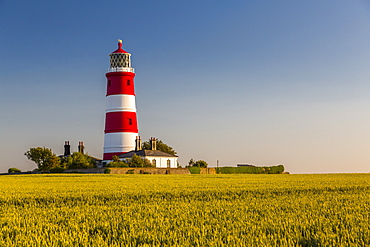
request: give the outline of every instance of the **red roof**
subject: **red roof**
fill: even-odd
[[[118,44],[118,49],[115,51],[111,53],[129,53],[127,52],[126,51],[122,49],[122,44],[120,41]]]

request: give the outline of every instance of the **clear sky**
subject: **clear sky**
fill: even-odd
[[[146,140],[152,136],[157,137],[175,148],[179,155],[180,164],[185,166],[190,158],[206,160],[213,167],[218,159],[221,166],[234,166],[238,163],[262,165],[284,164],[287,170],[294,173],[347,172],[370,172],[370,1],[360,0],[271,0],[253,1],[247,0],[127,1],[94,1],[0,0],[0,141],[0,172],[5,172],[10,166],[30,171],[36,166],[23,155],[30,147],[45,146],[51,148],[58,155],[63,153],[64,141],[69,140],[73,152],[77,149],[78,141],[84,141],[87,152],[95,157],[102,157],[105,105],[105,74],[109,64],[108,54],[117,48],[117,39],[123,39],[123,48],[132,54],[132,64],[136,71],[136,95],[140,136]]]

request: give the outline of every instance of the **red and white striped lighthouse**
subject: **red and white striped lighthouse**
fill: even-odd
[[[135,141],[138,134],[138,126],[137,122],[134,83],[134,79],[135,75],[134,70],[131,66],[131,54],[122,49],[122,41],[119,39],[118,49],[110,54],[110,67],[106,75],[107,81],[107,90],[106,99],[107,103],[106,110],[103,160],[111,160],[113,155],[119,155],[131,151],[135,149]]]

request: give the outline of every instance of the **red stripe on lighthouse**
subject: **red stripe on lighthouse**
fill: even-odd
[[[117,152],[113,153],[104,153],[103,156],[103,160],[112,160],[113,155],[114,156],[118,156],[125,153],[126,152]]]
[[[117,112],[110,112],[106,113],[105,133],[123,132],[127,132],[138,133],[138,127],[137,123],[136,114],[135,112],[130,112],[121,111]]]
[[[108,80],[107,85],[107,96],[109,95],[120,94],[135,95],[134,85],[134,81],[135,73],[129,72],[111,72],[106,74],[107,80]]]

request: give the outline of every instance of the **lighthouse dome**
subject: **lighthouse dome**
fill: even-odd
[[[110,54],[110,68],[107,70],[110,72],[134,72],[134,70],[131,66],[131,54],[122,49],[122,40],[118,40],[118,49]]]
[[[115,51],[111,53],[129,53],[127,52],[126,51],[122,49],[123,43],[122,45],[122,40],[118,40],[118,49]]]

